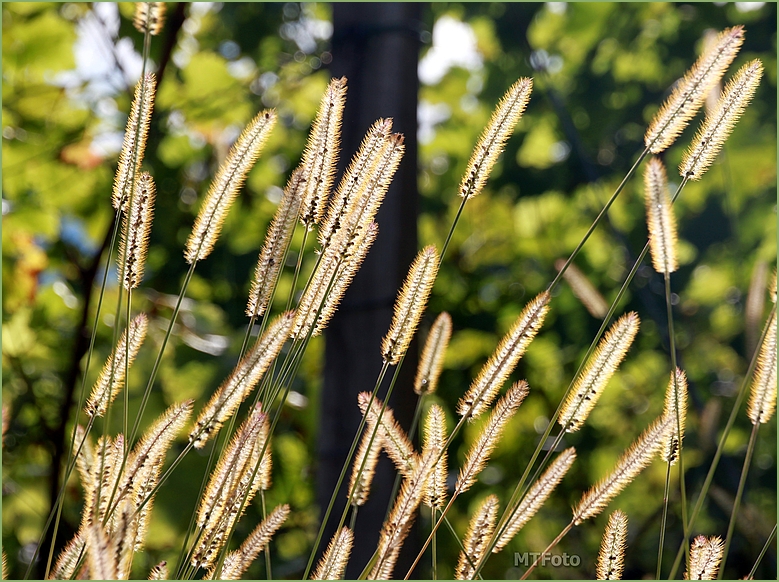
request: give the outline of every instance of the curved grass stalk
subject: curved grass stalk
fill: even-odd
[[[777,525],[775,524],[753,566],[746,578],[746,579],[750,580],[754,579],[755,574],[758,567],[769,547],[771,543],[776,535],[777,531]]]

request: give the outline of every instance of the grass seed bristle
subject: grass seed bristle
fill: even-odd
[[[744,39],[743,26],[736,26],[723,31],[714,43],[711,43],[694,64],[678,82],[669,97],[663,104],[648,127],[645,136],[645,144],[651,152],[657,154],[668,148],[681,133],[700,108],[711,90],[720,80],[740,49]]]
[[[731,132],[755,94],[763,73],[763,65],[759,59],[754,59],[743,66],[727,84],[713,113],[708,115],[682,158],[679,168],[680,176],[694,181],[699,180],[714,161]]]
[[[672,418],[672,429],[665,439],[662,451],[662,458],[673,465],[678,461],[679,455],[683,442],[687,409],[687,378],[685,373],[677,368],[675,374],[672,374],[666,391],[664,411],[664,415]],[[677,405],[679,418],[677,424]]]
[[[616,510],[610,516],[602,540],[596,568],[596,579],[601,580],[620,580],[624,569],[624,558],[628,529],[628,517],[622,511]]]
[[[245,181],[248,173],[258,158],[275,124],[277,116],[274,110],[266,110],[259,113],[245,128],[229,152],[213,180],[205,197],[186,244],[185,257],[189,264],[205,259],[210,253],[219,235],[228,212]]]
[[[452,334],[452,318],[447,312],[441,312],[431,327],[424,347],[421,356],[414,384],[414,390],[417,395],[431,394],[435,392],[444,361],[445,354]]]
[[[634,312],[630,312],[615,322],[600,342],[597,348],[588,361],[586,366],[570,390],[561,410],[558,419],[560,426],[568,433],[577,431],[583,424],[594,407],[608,383],[627,353],[638,331],[640,321],[638,315]]]
[[[153,36],[159,34],[164,26],[166,7],[165,2],[135,2],[135,12],[133,20],[133,25],[139,32],[144,33],[148,30],[149,34]]]
[[[129,212],[125,214],[117,257],[118,265],[117,271],[119,283],[123,285],[126,290],[137,288],[143,278],[145,261],[148,248],[151,225],[154,213],[154,205],[156,189],[153,179],[149,173],[143,172],[136,178],[134,191]]]
[[[485,552],[488,543],[495,529],[499,501],[497,495],[489,495],[483,501],[470,520],[468,530],[463,541],[464,550],[460,553],[454,576],[458,580],[472,580],[476,569],[470,564],[478,564]]]
[[[654,270],[661,274],[674,272],[678,267],[676,252],[677,229],[670,196],[668,191],[665,167],[659,158],[652,158],[645,167],[644,178],[645,189],[644,193],[650,249]]]
[[[352,549],[354,536],[351,530],[344,526],[341,530],[334,535],[320,561],[310,578],[312,580],[342,580]]]
[[[775,412],[777,397],[777,323],[776,312],[772,311],[770,318],[766,324],[767,330],[760,349],[751,387],[751,392],[747,410],[748,416],[754,425],[768,422]]]
[[[548,305],[550,298],[549,292],[544,291],[528,303],[509,331],[503,338],[465,394],[457,403],[457,413],[461,416],[474,419],[490,406],[496,395],[539,330],[549,309]]]
[[[393,462],[400,473],[408,478],[413,472],[418,459],[413,446],[405,432],[395,419],[391,407],[386,407],[379,421],[379,426],[374,443],[379,442]],[[367,415],[367,426],[366,433],[372,433],[380,414],[383,404],[378,398],[374,398],[369,409],[367,405],[370,401],[371,393],[363,392],[358,395],[358,404],[363,415]]]
[[[690,580],[713,580],[717,579],[718,572],[724,549],[724,541],[718,536],[707,537],[702,535],[696,537],[691,544],[690,551],[688,568],[684,578]]]
[[[442,452],[434,467],[427,484],[423,502],[428,506],[438,509],[443,507],[447,498],[448,452],[443,448],[447,438],[446,429],[446,416],[443,408],[436,404],[432,404],[428,411],[424,427],[424,443],[422,455],[425,455],[429,450],[434,448]]]

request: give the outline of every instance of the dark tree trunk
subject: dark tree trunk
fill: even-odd
[[[318,446],[317,495],[322,511],[326,508],[361,418],[357,403],[357,394],[373,388],[382,365],[380,343],[390,324],[395,297],[417,250],[416,119],[418,82],[417,71],[421,9],[418,4],[382,3],[335,3],[333,12],[334,28],[331,71],[333,76],[346,76],[348,80],[347,102],[344,117],[341,168],[345,166],[358,147],[366,131],[377,118],[393,117],[393,130],[405,134],[405,154],[377,218],[379,235],[326,332],[325,380],[323,388]],[[356,541],[346,578],[356,578],[375,550],[396,473],[385,457],[380,463],[367,504],[359,510],[355,535]],[[412,385],[417,360],[416,347],[413,343],[401,371],[390,403],[403,426],[408,429],[416,400]],[[347,494],[343,486],[320,547],[320,553],[333,534],[343,510]],[[410,565],[413,556],[401,556],[395,575],[404,575],[403,564]],[[379,395],[385,394],[395,368],[390,368]]]

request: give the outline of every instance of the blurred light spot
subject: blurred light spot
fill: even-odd
[[[567,2],[547,2],[546,5],[547,10],[555,14],[564,14],[567,10]]]
[[[570,153],[571,149],[568,143],[564,141],[558,141],[550,146],[550,157],[553,162],[561,162],[568,158]]]
[[[4,216],[11,212],[12,208],[12,207],[11,203],[7,200],[6,199],[2,199],[2,215]]]
[[[421,82],[428,85],[437,84],[453,66],[461,67],[471,71],[481,69],[483,62],[477,47],[476,36],[471,26],[448,15],[444,15],[437,20],[434,26],[432,34],[432,45],[419,63],[418,73]]]
[[[537,434],[543,434],[547,427],[549,420],[546,416],[540,415],[535,418],[533,424],[534,429]]]
[[[218,50],[226,59],[231,60],[237,58],[240,53],[240,49],[239,45],[235,42],[231,40],[224,40],[220,45]]]
[[[491,464],[486,467],[482,472],[480,476],[480,481],[487,485],[494,485],[500,482],[503,478],[505,473],[502,468]]]
[[[475,112],[478,107],[479,102],[475,95],[468,93],[463,96],[460,101],[460,105],[462,109],[465,113],[471,113]]]
[[[180,193],[180,199],[184,204],[189,205],[194,204],[197,200],[197,193],[193,188],[189,187],[184,187]]]
[[[105,313],[103,316],[103,321],[107,327],[113,328],[115,320],[115,318],[114,314],[109,313]]]
[[[185,344],[198,351],[216,356],[220,355],[224,352],[228,345],[228,340],[226,336],[211,334],[206,334],[202,337],[196,335],[190,332],[184,332],[182,339]]]
[[[443,175],[448,170],[449,166],[449,162],[447,156],[444,154],[435,156],[431,161],[430,166],[431,171],[436,175]]]
[[[736,2],[735,4],[738,11],[743,13],[744,12],[749,12],[758,10],[762,8],[765,4],[765,2]]]
[[[227,63],[227,69],[230,75],[239,80],[243,80],[253,76],[256,70],[255,62],[249,56],[245,56],[235,61]]]
[[[307,407],[309,401],[307,397],[303,395],[298,392],[293,390],[288,393],[286,402],[292,407],[298,409],[303,409]]]
[[[78,305],[78,301],[71,291],[67,284],[61,281],[57,281],[52,286],[53,290],[58,296],[62,298],[64,303],[67,307],[71,309],[75,309]]]
[[[283,190],[279,187],[274,185],[269,187],[266,191],[265,195],[268,200],[275,204],[279,203],[283,194]]]
[[[448,119],[451,115],[451,110],[448,105],[441,103],[433,104],[423,99],[419,102],[417,114],[418,122],[418,141],[423,144],[428,144],[434,139],[435,135],[434,126]]]

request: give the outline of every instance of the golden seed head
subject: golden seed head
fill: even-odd
[[[258,260],[250,292],[246,313],[250,317],[263,315],[267,308],[281,270],[285,254],[293,235],[296,222],[301,208],[301,203],[305,184],[303,170],[299,167],[292,174],[286,186],[279,205],[267,231],[265,241]]]
[[[372,434],[378,422],[378,428],[374,442],[378,441],[381,447],[383,447],[396,466],[399,472],[406,477],[411,475],[418,460],[412,444],[405,431],[395,419],[391,408],[386,406],[382,415],[383,403],[375,396],[371,402],[371,393],[363,392],[358,395],[358,404],[363,415],[367,415],[367,432]]]
[[[350,555],[353,543],[353,532],[347,527],[343,527],[340,531],[336,532],[316,568],[310,578],[312,580],[342,580]]]
[[[391,139],[392,119],[379,119],[370,127],[363,140],[358,151],[352,159],[331,200],[324,221],[320,224],[318,239],[323,248],[327,247],[329,242],[342,227],[346,218],[355,208],[359,200],[365,198],[372,183],[385,172],[390,171],[390,176],[386,179],[388,184],[400,158],[392,153],[396,148],[390,143]]]
[[[86,530],[86,557],[90,579],[97,580],[113,580],[117,579],[117,565],[114,559],[115,557],[112,546],[111,539],[98,521],[89,525]]]
[[[444,361],[445,353],[452,335],[452,318],[447,312],[442,312],[436,319],[429,332],[420,360],[414,384],[414,390],[417,395],[431,394],[435,392]]]
[[[369,424],[368,429],[363,433],[358,450],[353,462],[353,467],[348,490],[351,494],[350,503],[355,506],[362,506],[367,502],[376,466],[378,462],[381,448],[381,440],[377,434],[372,440],[373,432]]]
[[[620,580],[624,569],[624,558],[628,529],[628,522],[627,515],[617,509],[610,515],[606,529],[603,536],[597,563],[596,576],[598,580]]]
[[[674,272],[678,267],[676,252],[676,243],[677,235],[676,222],[667,186],[665,167],[659,158],[652,158],[646,166],[644,174],[645,193],[645,203],[651,255],[654,268],[660,274]]]
[[[48,579],[57,580],[67,580],[72,579],[76,572],[76,568],[81,562],[85,545],[85,540],[84,529],[80,529],[68,543],[60,553],[57,560],[51,570]],[[3,575],[3,580],[8,580],[7,576]]]
[[[436,404],[432,404],[429,408],[424,427],[424,439],[423,456],[431,449],[443,451],[437,461],[428,481],[423,501],[426,505],[439,509],[445,505],[447,494],[448,454],[444,447],[447,438],[446,431],[446,416],[443,409]]]
[[[610,501],[620,493],[645,467],[649,465],[656,454],[660,451],[668,433],[673,430],[675,419],[664,415],[651,424],[622,456],[611,473],[584,493],[580,501],[573,510],[573,521],[576,526],[589,518],[597,516],[606,508]]]
[[[302,223],[309,228],[314,224],[321,221],[329,193],[332,187],[337,164],[341,138],[341,125],[347,88],[345,76],[338,79],[332,79],[322,99],[304,151],[302,165],[304,188],[302,207],[300,218]]]
[[[272,110],[266,110],[261,112],[248,124],[231,149],[214,178],[203,202],[186,245],[185,258],[190,264],[206,258],[213,249],[229,210],[245,181],[247,174],[258,158],[276,122],[276,113]]]
[[[566,432],[575,432],[581,427],[597,402],[608,383],[627,353],[638,331],[640,321],[638,315],[634,312],[629,312],[613,324],[589,359],[587,364],[569,392],[558,417],[558,422]]]
[[[270,325],[263,335],[236,366],[231,374],[222,384],[202,410],[189,436],[195,448],[202,448],[212,436],[218,432],[222,425],[236,410],[257,384],[278,354],[289,336],[294,319],[294,312],[289,311],[279,315]]]
[[[692,180],[699,180],[716,158],[725,142],[753,97],[762,78],[763,66],[759,59],[754,59],[743,66],[727,84],[714,111],[706,117],[691,144],[685,152],[679,167],[680,176]]]
[[[708,46],[692,67],[676,85],[672,93],[654,117],[645,134],[645,144],[651,152],[657,154],[668,148],[681,133],[700,108],[710,91],[719,81],[738,52],[744,39],[744,27],[740,25],[724,30],[715,41]]]
[[[550,294],[545,290],[528,303],[509,331],[503,338],[465,394],[457,403],[457,414],[473,420],[489,407],[502,386],[539,330],[549,309]]]
[[[687,409],[687,377],[683,371],[677,368],[676,373],[672,374],[666,391],[664,415],[672,417],[672,429],[665,438],[662,451],[662,459],[673,465],[677,462],[683,442]]]
[[[494,546],[493,553],[497,553],[507,545],[514,537],[530,520],[537,512],[568,471],[576,458],[576,450],[571,447],[562,452],[533,485],[528,491],[509,520],[506,527]]]
[[[118,165],[113,186],[112,204],[116,210],[126,211],[126,206],[131,194],[131,189],[134,177],[140,174],[140,169],[143,159],[154,101],[156,85],[156,76],[152,73],[147,73],[138,83],[136,87],[130,114],[128,118]]]
[[[129,211],[124,217],[122,230],[117,258],[118,264],[118,280],[126,290],[137,288],[143,278],[145,261],[149,243],[150,232],[154,211],[156,188],[150,173],[144,172],[136,177],[134,190]]]
[[[777,324],[776,311],[773,309],[766,325],[766,332],[758,356],[757,365],[754,372],[747,412],[749,417],[753,424],[764,423],[768,422],[775,412],[777,397]]]
[[[150,571],[148,578],[148,580],[165,580],[169,579],[168,569],[166,561],[162,561],[153,567]]]
[[[718,536],[707,537],[702,535],[696,537],[691,544],[690,551],[688,568],[684,578],[690,580],[713,580],[717,579],[718,572],[724,549],[724,541]]]
[[[126,371],[132,364],[145,338],[148,325],[148,320],[145,314],[141,313],[132,320],[126,330],[122,334],[116,348],[104,365],[93,387],[91,395],[85,405],[85,413],[92,417],[99,417],[104,415],[108,406],[116,397],[124,384]]]
[[[486,465],[491,454],[497,445],[504,429],[529,392],[529,386],[524,380],[516,383],[509,389],[504,397],[496,404],[495,408],[476,441],[471,446],[459,474],[455,487],[456,494],[460,494],[468,490],[475,482],[477,476]]]
[[[474,565],[479,563],[485,552],[487,546],[495,528],[499,501],[496,495],[489,495],[482,502],[471,518],[466,536],[463,541],[464,552],[461,550],[455,572],[455,580],[472,580],[475,573]]]
[[[391,364],[397,364],[405,353],[415,333],[420,319],[426,307],[438,271],[439,255],[434,245],[430,245],[420,251],[411,266],[395,303],[393,319],[388,333],[382,341],[382,358]]]
[[[265,549],[273,536],[286,520],[290,511],[289,505],[285,504],[276,507],[252,532],[238,549],[228,554],[225,558],[219,578],[223,580],[238,580],[249,567],[263,549]]]
[[[423,455],[411,475],[404,479],[393,508],[383,526],[380,535],[377,551],[377,560],[369,575],[369,579],[391,580],[393,570],[403,543],[411,529],[425,490],[425,486],[429,478],[440,451],[432,447],[428,452]]]
[[[148,30],[150,35],[158,35],[164,26],[166,7],[165,2],[135,2],[136,11],[133,20],[133,25],[139,32],[144,33]]]
[[[533,83],[532,78],[520,78],[509,89],[497,105],[488,124],[484,129],[474,149],[462,179],[459,190],[460,196],[467,199],[477,196],[482,190],[498,158],[503,151],[507,140],[511,136],[529,101]]]

